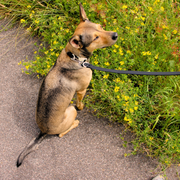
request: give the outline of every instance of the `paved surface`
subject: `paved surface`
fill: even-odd
[[[124,157],[124,153],[129,153],[132,149],[131,144],[126,148],[123,147],[123,142],[118,135],[125,129],[121,125],[109,123],[107,119],[99,119],[91,115],[86,109],[78,113],[77,119],[80,120],[80,125],[62,138],[53,136],[46,139],[40,144],[39,149],[27,156],[22,165],[18,169],[16,166],[16,161],[19,154],[31,139],[38,135],[39,130],[35,122],[35,111],[36,103],[40,82],[37,78],[21,73],[21,67],[17,63],[26,58],[32,59],[36,48],[33,44],[38,39],[34,39],[25,33],[25,31],[17,26],[9,30],[0,32],[0,148],[0,180],[17,180],[21,179],[26,180],[52,179],[53,180],[83,180],[87,179],[96,180],[149,180],[158,173],[157,165],[157,161],[149,158],[141,154],[134,156]],[[174,167],[167,170],[166,174],[169,180],[178,180],[177,174],[180,170],[179,167]],[[124,139],[131,139],[132,134],[128,133]],[[5,21],[0,21],[0,26],[5,25]]]

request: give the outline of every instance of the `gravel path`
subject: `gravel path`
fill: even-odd
[[[35,112],[37,96],[41,81],[35,77],[26,75],[21,72],[21,67],[17,64],[22,60],[27,58],[32,59],[36,48],[33,44],[39,40],[32,38],[21,28],[17,26],[6,31],[0,32],[0,145],[1,149],[0,154],[0,179],[3,180],[37,180],[41,179],[46,180],[72,180],[83,180],[87,179],[96,180],[150,180],[158,173],[157,165],[157,161],[149,158],[141,154],[134,156],[124,157],[124,153],[129,153],[132,149],[131,144],[126,148],[123,147],[123,142],[119,136],[124,130],[123,126],[108,122],[108,120],[103,118],[99,119],[95,117],[85,109],[78,113],[77,119],[80,120],[80,125],[62,138],[51,136],[47,138],[40,144],[39,149],[27,156],[22,165],[18,169],[16,166],[16,160],[19,154],[29,141],[40,133],[35,121]],[[169,180],[178,180],[177,172],[180,172],[180,167],[172,167],[165,172]],[[130,131],[124,138],[128,140],[132,138]],[[8,21],[0,21],[0,28],[5,25]]]

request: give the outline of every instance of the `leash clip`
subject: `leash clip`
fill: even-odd
[[[89,62],[86,62],[86,60],[84,60],[81,64],[82,67],[86,67],[86,68],[88,67],[84,64]]]

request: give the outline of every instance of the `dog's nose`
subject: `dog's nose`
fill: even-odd
[[[112,39],[115,40],[117,39],[118,35],[115,31],[112,35]]]

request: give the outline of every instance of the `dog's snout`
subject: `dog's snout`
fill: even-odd
[[[118,37],[118,35],[115,31],[112,35],[112,40],[116,40]]]

